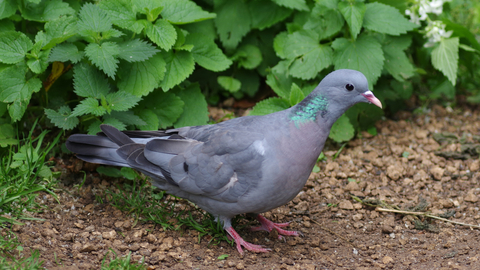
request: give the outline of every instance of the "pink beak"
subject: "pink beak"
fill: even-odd
[[[369,102],[379,107],[380,108],[382,108],[382,105],[379,99],[374,96],[374,94],[370,91],[366,91],[366,92],[362,94],[365,98],[369,100]]]

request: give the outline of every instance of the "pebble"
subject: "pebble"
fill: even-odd
[[[339,207],[340,209],[349,210],[353,210],[354,208],[352,203],[350,203],[352,202],[348,200],[344,200],[339,203]]]

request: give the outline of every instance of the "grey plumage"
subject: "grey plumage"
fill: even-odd
[[[263,116],[249,116],[237,118],[213,125],[188,127],[157,131],[127,131],[121,132],[111,126],[101,125],[103,134],[96,136],[77,134],[70,137],[66,143],[67,148],[76,154],[78,158],[90,162],[116,166],[132,167],[150,176],[154,185],[174,195],[188,199],[215,216],[237,243],[237,249],[242,252],[241,246],[256,252],[264,252],[268,250],[243,241],[231,227],[230,219],[237,214],[248,213],[258,214],[283,205],[294,198],[303,187],[322,149],[334,122],[351,106],[359,102],[370,102],[381,107],[381,103],[368,89],[368,82],[361,72],[350,70],[338,70],[327,75],[312,93],[296,106],[283,111]],[[272,226],[282,234],[291,235],[296,233],[279,229],[287,224],[275,224],[257,215],[264,229],[271,230]]]

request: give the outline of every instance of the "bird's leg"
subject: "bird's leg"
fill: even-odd
[[[289,222],[283,223],[275,223],[271,221],[259,214],[255,217],[261,224],[261,226],[251,228],[252,231],[266,231],[270,232],[274,229],[276,229],[279,235],[278,238],[281,240],[285,238],[282,236],[297,236],[302,235],[301,232],[295,231],[290,231],[282,229],[282,227],[285,227],[289,225]]]
[[[236,244],[237,249],[240,254],[243,255],[243,253],[242,246],[248,250],[254,252],[268,252],[271,250],[270,249],[262,247],[261,245],[257,245],[247,242],[234,230],[232,226],[230,226],[225,228],[226,232],[228,233],[231,238],[233,238]]]

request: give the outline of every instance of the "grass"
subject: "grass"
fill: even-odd
[[[39,135],[34,138],[33,134],[34,128],[32,128],[28,135],[16,145],[12,145],[8,149],[0,149],[1,155],[0,162],[0,270],[7,269],[40,269],[43,262],[39,260],[39,252],[35,251],[28,257],[22,258],[22,254],[23,248],[17,239],[16,235],[9,229],[12,224],[22,225],[21,220],[36,220],[30,214],[41,211],[42,207],[35,199],[40,191],[46,192],[56,196],[53,191],[56,185],[47,160],[47,155],[58,142],[61,134],[58,134],[51,143],[42,148],[42,144],[48,131],[44,131]]]
[[[116,253],[112,250],[113,256],[109,253],[106,254],[102,262],[101,268],[99,269],[104,270],[143,270],[147,269],[146,266],[140,263],[131,261],[131,252],[126,256],[125,257],[121,257],[119,258]],[[108,257],[110,262],[108,263],[106,262]]]

